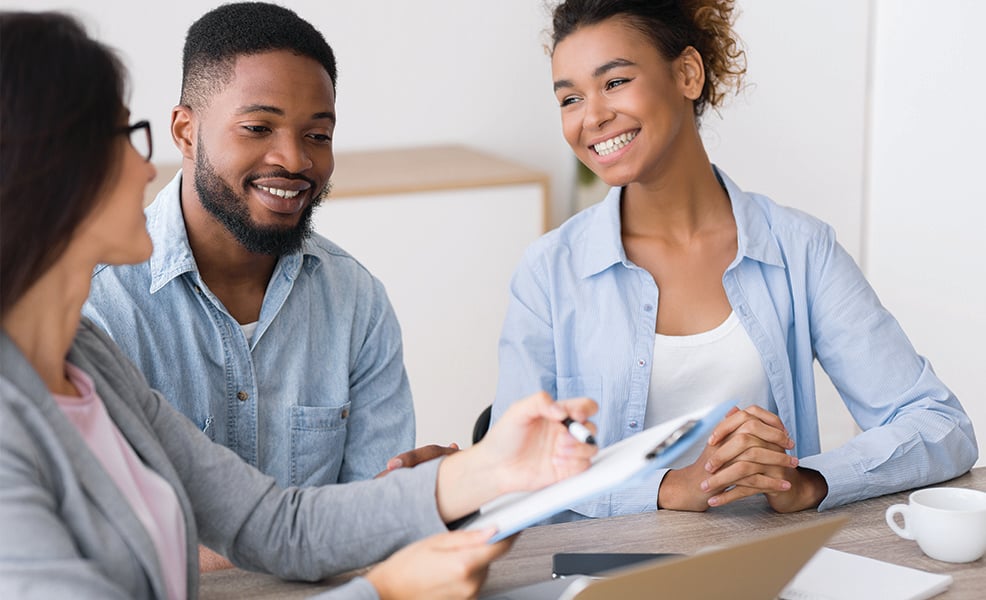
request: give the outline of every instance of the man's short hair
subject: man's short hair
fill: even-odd
[[[233,77],[236,59],[241,56],[280,50],[287,50],[313,59],[320,63],[329,75],[335,90],[337,75],[334,53],[321,34],[309,23],[287,8],[263,2],[242,2],[223,5],[205,14],[189,28],[183,51],[183,71],[180,104],[194,108],[207,105],[211,95],[229,83]]]

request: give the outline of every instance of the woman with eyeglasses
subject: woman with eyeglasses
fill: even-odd
[[[555,404],[543,394],[521,401],[480,445],[373,481],[305,489],[282,489],[228,450],[213,443],[154,391],[107,337],[80,316],[96,264],[126,264],[147,260],[152,250],[141,205],[146,184],[154,177],[149,128],[144,120],[131,125],[124,101],[124,71],[112,52],[91,38],[69,17],[52,13],[0,13],[0,440],[0,598],[188,598],[197,596],[197,545],[200,540],[242,567],[290,578],[314,580],[386,559],[364,575],[327,594],[331,598],[474,597],[491,561],[509,548],[510,540],[489,545],[490,531],[448,532],[446,526],[501,493],[539,487],[586,468],[595,448],[576,442],[559,422],[568,416],[584,422],[596,405],[586,398]]]

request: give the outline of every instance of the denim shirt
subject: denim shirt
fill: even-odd
[[[412,399],[403,362],[400,327],[381,283],[349,254],[316,233],[306,240],[301,251],[280,257],[268,284],[255,333],[248,341],[236,321],[202,280],[189,244],[180,202],[180,172],[146,210],[147,224],[155,249],[148,263],[97,268],[92,278],[92,291],[83,313],[104,329],[143,372],[151,385],[215,441],[230,448],[249,464],[274,477],[280,486],[309,486],[368,479],[383,470],[388,458],[413,447],[415,426]]]
[[[979,456],[971,422],[950,390],[937,377],[926,359],[917,354],[896,320],[882,305],[852,258],[836,241],[833,228],[799,211],[780,206],[763,196],[742,191],[721,172],[717,172],[729,195],[738,231],[738,252],[721,279],[729,302],[759,352],[769,385],[770,399],[793,438],[801,466],[821,472],[829,487],[820,509],[949,479],[970,469]],[[627,259],[621,240],[620,203],[622,188],[613,188],[602,203],[583,211],[530,246],[511,281],[510,302],[499,346],[500,373],[492,418],[497,419],[513,400],[542,389],[557,398],[589,396],[601,403],[595,419],[602,447],[642,431],[646,409],[660,292],[651,274]],[[817,357],[863,432],[841,447],[821,453],[813,369]],[[572,509],[578,514],[595,517],[655,510],[658,488],[666,470],[648,479]]]

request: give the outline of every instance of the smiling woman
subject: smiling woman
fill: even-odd
[[[732,0],[568,0],[556,6],[553,18],[552,79],[566,141],[580,161],[612,187],[602,203],[579,214],[531,246],[515,274],[500,344],[500,375],[493,420],[520,394],[541,389],[558,396],[588,395],[600,401],[598,440],[605,446],[685,413],[732,399],[739,408],[720,424],[705,449],[650,481],[589,504],[572,507],[571,518],[667,508],[702,510],[759,494],[777,511],[823,508],[946,479],[964,472],[976,461],[977,449],[971,423],[958,401],[914,348],[825,223],[741,189],[709,160],[699,132],[699,117],[738,84],[745,67],[733,28]],[[821,453],[813,369],[817,357],[864,433],[837,450]]]

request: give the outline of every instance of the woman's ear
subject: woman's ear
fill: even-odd
[[[171,118],[171,133],[174,142],[184,158],[191,161],[195,160],[195,150],[194,115],[190,107],[182,105],[178,105],[173,108]]]
[[[699,52],[693,46],[687,46],[675,61],[675,73],[678,86],[684,96],[694,101],[700,97],[705,83],[705,76],[703,60]]]

